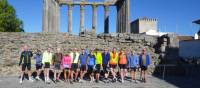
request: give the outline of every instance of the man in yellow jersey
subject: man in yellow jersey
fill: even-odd
[[[42,62],[44,65],[44,71],[45,83],[49,83],[50,82],[49,77],[49,72],[50,66],[52,62],[52,58],[53,56],[51,52],[51,48],[49,48],[43,53]]]
[[[111,73],[113,76],[113,81],[116,82],[117,81],[116,74],[115,70],[118,63],[118,57],[119,59],[118,55],[118,51],[117,53],[116,48],[115,46],[112,51],[110,53],[110,59],[109,63],[111,71]]]
[[[96,59],[96,81],[98,84],[99,80],[100,74],[102,66],[102,54],[100,50],[101,49],[96,49],[96,52],[95,50],[94,55]]]

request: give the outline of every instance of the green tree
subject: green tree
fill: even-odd
[[[0,0],[0,32],[24,32],[23,27],[23,22],[19,19],[17,18],[15,9],[10,5],[9,4],[7,0]]]

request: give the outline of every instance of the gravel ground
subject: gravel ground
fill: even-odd
[[[75,83],[71,84],[69,83],[65,83],[62,81],[58,83],[55,84],[52,80],[50,84],[45,84],[44,81],[37,81],[31,82],[26,79],[23,82],[23,84],[20,84],[19,81],[18,77],[0,77],[0,88],[187,88],[191,87],[194,88],[198,88],[200,86],[199,83],[191,82],[194,84],[188,84],[188,82],[190,82],[194,79],[188,80],[187,78],[187,81],[182,79],[184,78],[182,77],[168,77],[168,79],[164,80],[160,79],[159,77],[155,77],[150,75],[147,76],[147,82],[145,83],[141,83],[138,79],[138,83],[131,82],[128,80],[127,80],[123,83],[118,82],[114,83],[105,83],[102,81],[101,81],[98,83],[91,83],[88,81],[83,82],[85,83]],[[184,79],[186,79],[185,77]],[[198,80],[197,82],[199,82]],[[170,81],[171,80],[173,81]],[[182,84],[184,85],[181,85]]]

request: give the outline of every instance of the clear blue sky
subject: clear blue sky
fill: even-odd
[[[178,34],[185,35],[193,35],[197,32],[199,28],[197,25],[193,24],[192,23],[193,20],[200,19],[200,0],[130,0],[131,2],[131,17],[130,21],[132,21],[138,18],[146,17],[151,18],[156,18],[159,20],[158,27],[160,31],[165,32],[177,32]],[[24,23],[24,28],[26,32],[41,32],[42,28],[42,1],[44,0],[8,0],[11,5],[16,9],[17,15]],[[78,33],[79,33],[80,28],[80,24],[79,20],[80,16],[79,12],[80,10],[79,6],[75,6],[73,9],[73,33],[77,34]],[[103,19],[104,17],[104,8],[100,6],[99,8],[98,6],[97,25],[97,33],[102,33],[104,29]],[[67,30],[67,6],[62,6],[61,9],[61,20],[60,31],[62,32],[66,32]],[[86,6],[85,11],[85,28],[87,29],[91,29],[92,27],[92,9],[90,6]],[[115,32],[116,30],[116,8],[114,7],[110,7],[110,32]],[[99,1],[104,1],[102,0],[96,0]],[[95,0],[91,0],[89,1],[93,1]]]

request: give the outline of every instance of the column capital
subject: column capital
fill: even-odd
[[[73,5],[73,3],[74,2],[70,1],[66,4],[69,5]]]
[[[80,5],[80,10],[84,10],[84,6],[86,5]]]
[[[109,11],[109,4],[107,3],[104,4],[105,11]]]
[[[68,4],[68,9],[72,9],[73,5],[74,4]]]
[[[81,1],[80,4],[80,6],[84,6],[85,5],[85,1]]]
[[[109,6],[111,4],[107,2],[106,3],[105,1],[104,6]]]
[[[96,8],[98,5],[94,2],[92,5],[93,8]]]

